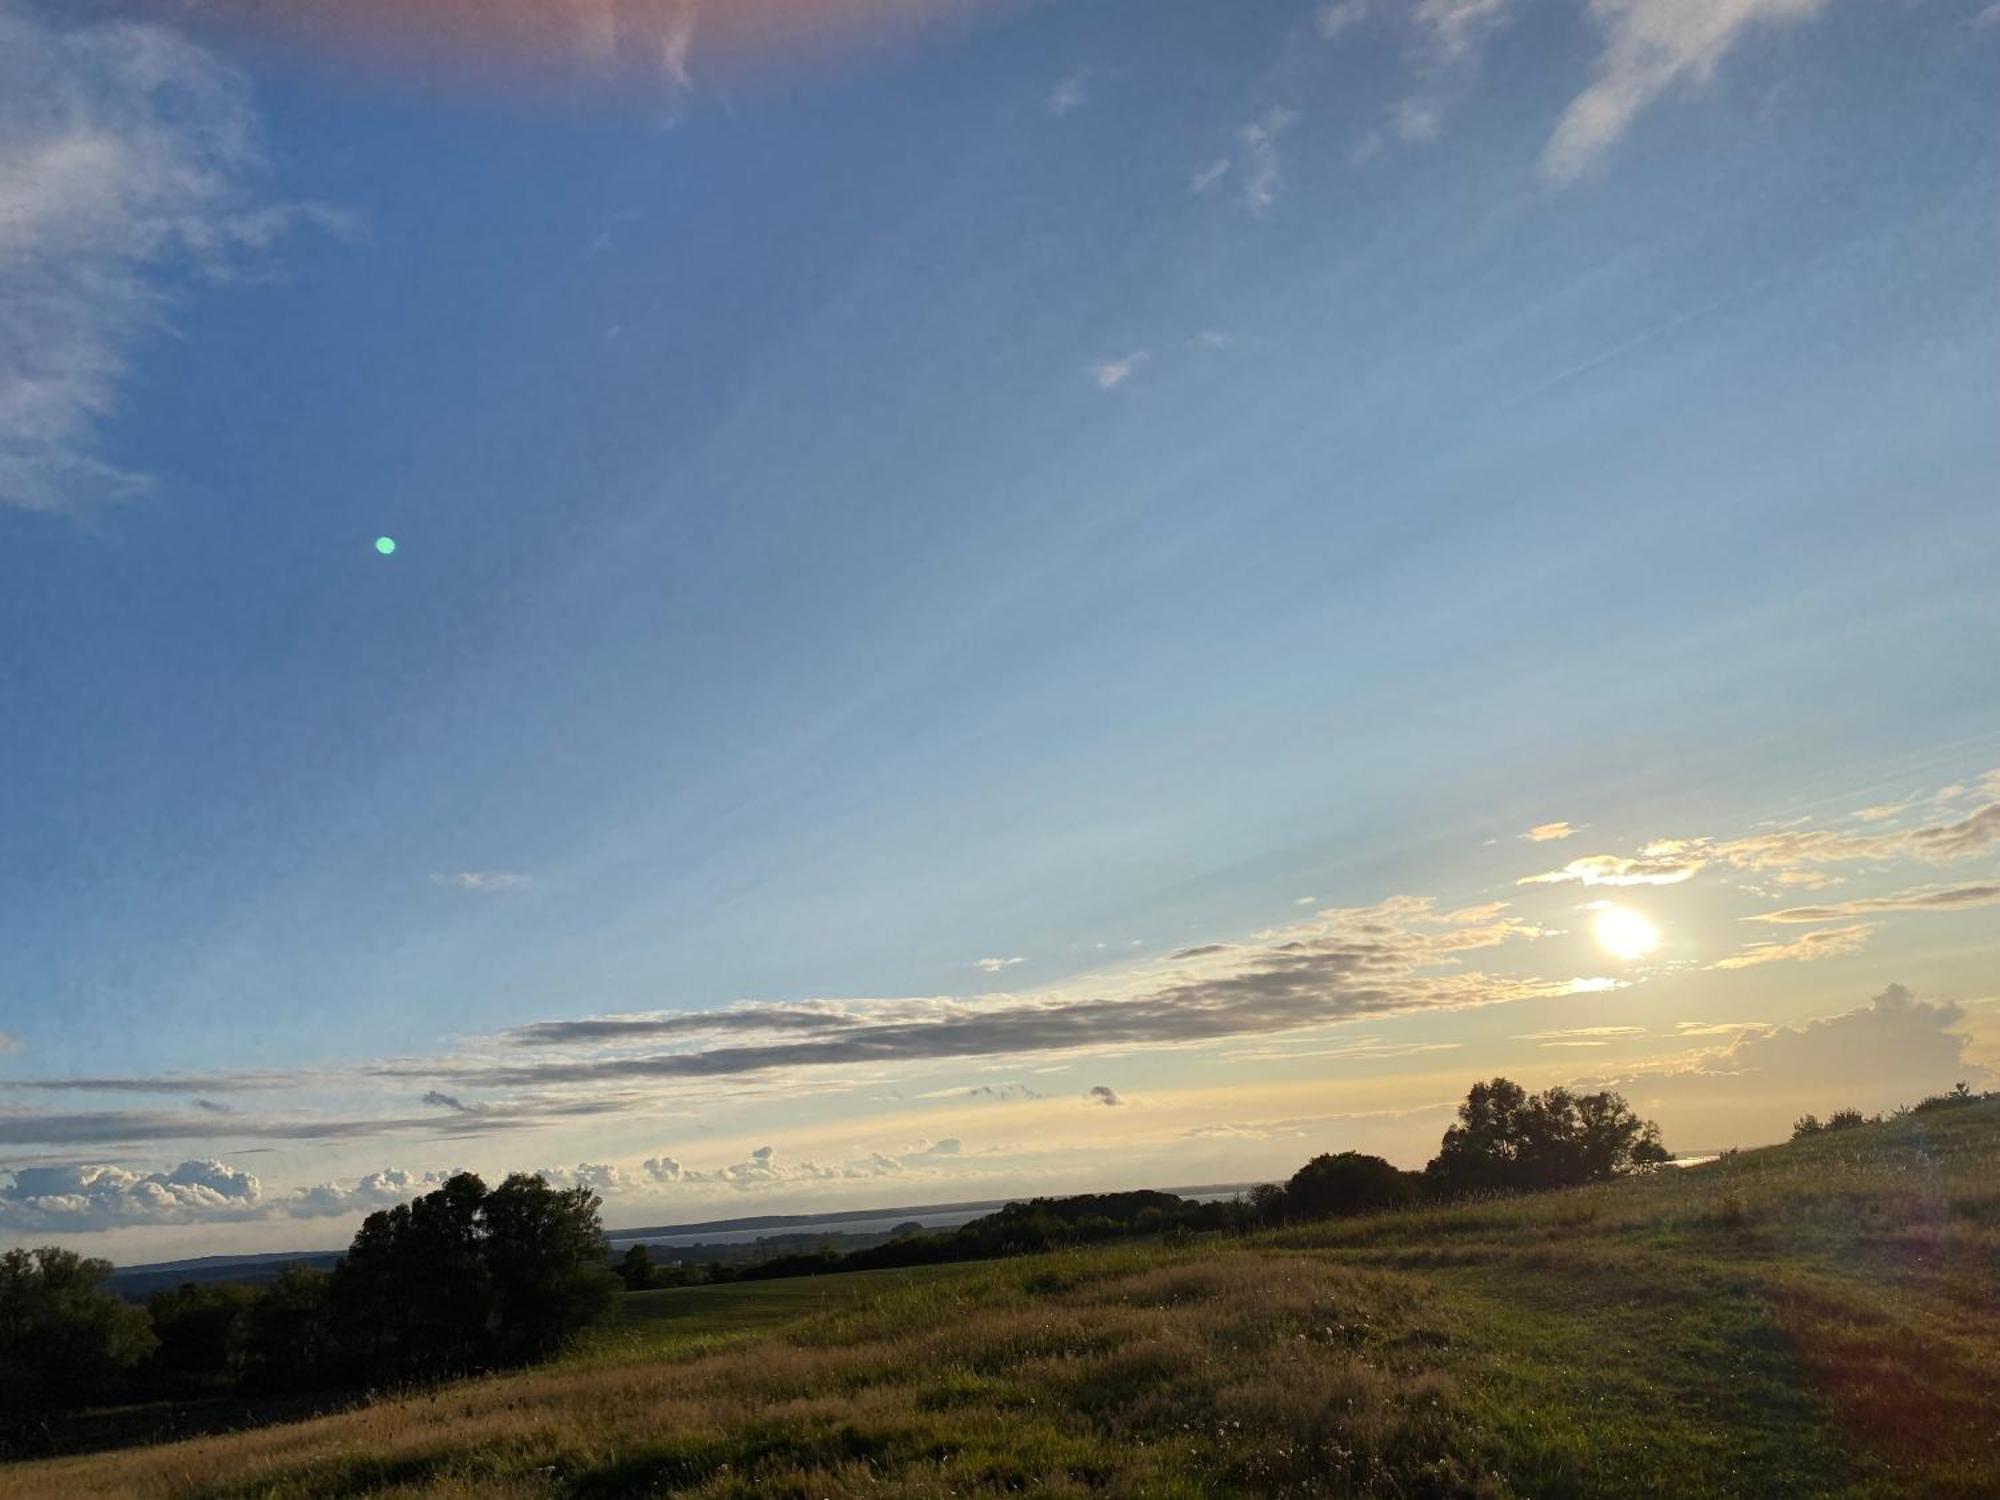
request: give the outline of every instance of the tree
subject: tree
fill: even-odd
[[[1608,1092],[1578,1095],[1557,1086],[1535,1096],[1504,1077],[1473,1085],[1425,1174],[1433,1188],[1448,1194],[1498,1190],[1535,1190],[1599,1181],[1672,1160],[1660,1141],[1657,1125],[1637,1118],[1621,1095]]]
[[[517,1173],[490,1191],[476,1175],[461,1172],[428,1195],[368,1216],[333,1276],[331,1294],[338,1358],[350,1380],[434,1379],[499,1364],[543,1357],[614,1305],[618,1283],[607,1268],[597,1197],[586,1188],[556,1190],[539,1177]]]
[[[1286,1198],[1285,1188],[1275,1183],[1260,1183],[1253,1186],[1248,1192],[1248,1207],[1254,1223],[1261,1227],[1273,1227],[1284,1222]]]
[[[1289,1221],[1351,1215],[1399,1206],[1415,1196],[1419,1179],[1377,1156],[1349,1151],[1317,1156],[1299,1169],[1282,1189],[1282,1214]]]
[[[243,1370],[246,1379],[263,1389],[284,1390],[307,1389],[329,1380],[335,1346],[331,1289],[332,1276],[307,1265],[289,1265],[255,1298],[243,1323]]]
[[[487,1195],[483,1181],[471,1173],[457,1173],[435,1192],[368,1216],[333,1275],[331,1294],[341,1360],[351,1378],[364,1381],[433,1378],[478,1368],[490,1360],[491,1287],[480,1249],[480,1209]]]
[[[639,1291],[648,1289],[653,1285],[654,1271],[648,1247],[642,1243],[635,1243],[628,1248],[619,1263],[617,1273],[628,1291]]]
[[[233,1375],[241,1359],[250,1310],[259,1297],[255,1289],[238,1283],[219,1282],[204,1284],[188,1283],[154,1294],[146,1304],[158,1345],[151,1367],[171,1380],[208,1384]]]
[[[112,1265],[52,1246],[33,1250],[15,1249],[0,1255],[0,1423],[74,1407],[111,1396],[127,1372],[157,1347],[145,1310],[125,1303],[103,1287]]]
[[[587,1187],[558,1190],[536,1175],[513,1174],[488,1195],[483,1206],[483,1252],[494,1300],[496,1339],[500,1359],[514,1361],[545,1357],[615,1307],[618,1283],[605,1266],[606,1251],[599,1213],[602,1200]]]

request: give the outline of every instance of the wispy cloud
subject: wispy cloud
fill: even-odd
[[[1586,856],[1570,862],[1559,869],[1519,878],[1517,885],[1566,883],[1616,887],[1678,884],[1691,878],[1703,868],[1704,861],[1698,858],[1687,858],[1672,852],[1645,853],[1636,858],[1608,855]]]
[[[2000,904],[2000,882],[1946,887],[1930,887],[1908,890],[1885,896],[1857,898],[1835,903],[1789,908],[1755,915],[1748,920],[1772,923],[1819,923],[1860,915],[1912,911],[1951,911]]]
[[[1368,12],[1368,0],[1331,0],[1331,3],[1322,4],[1314,16],[1319,35],[1328,40],[1336,40],[1366,19]]]
[[[1592,166],[1624,135],[1638,115],[1674,87],[1705,84],[1727,52],[1753,25],[1800,21],[1822,10],[1825,0],[1590,0],[1589,10],[1605,37],[1592,82],[1567,108],[1544,151],[1541,170],[1557,185],[1571,182]]]
[[[1025,960],[1021,955],[1006,957],[991,957],[981,958],[975,961],[975,966],[987,974],[996,974],[1008,968],[1022,964]]]
[[[339,216],[321,208],[268,202],[255,189],[266,170],[247,84],[237,72],[166,27],[125,22],[65,26],[11,0],[0,0],[0,326],[9,331],[0,344],[0,503],[53,512],[133,498],[147,491],[150,481],[101,457],[102,427],[116,414],[140,344],[163,329],[178,281],[226,280],[245,254],[263,250],[302,218],[337,224]]]
[[[1065,117],[1085,103],[1087,98],[1087,85],[1090,74],[1088,68],[1080,68],[1063,79],[1052,92],[1048,100],[1049,113],[1058,118]]]
[[[1089,1088],[1085,1093],[1084,1098],[1091,1103],[1104,1106],[1115,1107],[1123,1105],[1126,1101],[1116,1089],[1106,1085],[1099,1085]]]
[[[1566,821],[1553,821],[1534,826],[1519,836],[1523,839],[1534,842],[1556,841],[1566,839],[1581,831]]]
[[[1806,962],[1856,953],[1866,946],[1875,925],[1863,923],[1802,933],[1795,938],[1754,943],[1709,966],[1718,970],[1733,970],[1786,961]]]
[[[434,884],[471,892],[488,894],[522,890],[532,884],[532,878],[525,874],[500,871],[458,871],[432,874],[431,879]]]
[[[1277,142],[1297,124],[1299,115],[1291,109],[1275,106],[1239,131],[1244,157],[1244,198],[1254,213],[1264,213],[1275,203],[1281,182],[1281,170]]]
[[[1115,389],[1125,384],[1150,357],[1147,350],[1139,350],[1119,358],[1102,362],[1092,367],[1092,377],[1099,388],[1105,390]]]
[[[1197,194],[1205,193],[1219,184],[1232,169],[1233,163],[1229,157],[1222,157],[1195,173],[1190,180],[1190,190]]]

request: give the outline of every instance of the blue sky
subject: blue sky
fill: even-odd
[[[293,36],[239,28],[236,7],[0,4],[0,912],[0,1238],[88,1235],[117,1254],[334,1241],[361,1210],[454,1165],[586,1172],[616,1224],[755,1202],[910,1201],[1051,1186],[1239,1180],[1352,1144],[1418,1162],[1473,1076],[1617,1081],[1687,1148],[1771,1137],[1800,1109],[1943,1085],[1999,1061],[2000,712],[1995,70],[2000,20],[1980,3],[1745,0],[969,4],[763,54],[698,8],[595,0],[524,59],[476,35]],[[1589,936],[1604,900],[1638,912],[1659,942],[1622,955]],[[533,1030],[603,1015],[652,1018],[622,1032]]]

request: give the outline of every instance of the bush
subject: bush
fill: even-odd
[[[1283,1221],[1296,1221],[1346,1216],[1400,1206],[1412,1200],[1421,1189],[1422,1179],[1418,1174],[1404,1172],[1377,1156],[1350,1151],[1317,1156],[1296,1172],[1281,1191],[1281,1199],[1276,1206]]]

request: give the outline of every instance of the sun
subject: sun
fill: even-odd
[[[1601,948],[1614,957],[1628,961],[1637,960],[1652,952],[1660,943],[1660,932],[1653,922],[1638,912],[1619,906],[1606,906],[1595,915],[1592,924],[1593,935]]]

